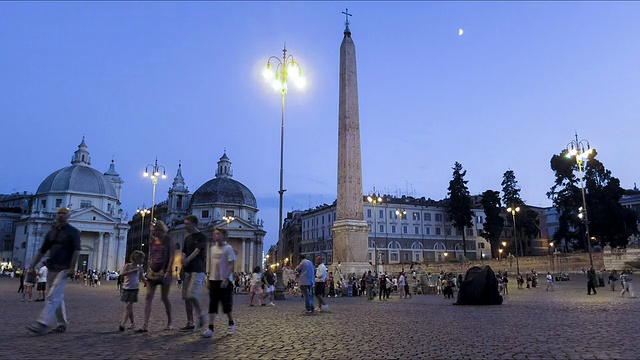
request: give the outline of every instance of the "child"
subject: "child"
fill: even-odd
[[[24,286],[25,284],[25,290],[23,293],[22,301],[26,300],[25,299],[25,296],[28,295],[28,301],[31,302],[32,292],[34,286],[36,282],[36,274],[37,276],[35,269],[31,268],[27,270]]]
[[[135,322],[133,314],[133,303],[137,302],[140,281],[145,282],[140,266],[143,263],[145,256],[143,252],[136,250],[131,254],[130,263],[125,264],[121,273],[123,280],[121,294],[121,301],[126,302],[126,307],[123,320],[119,326],[119,331],[124,331],[127,320],[128,318],[130,321],[129,329],[135,328]]]

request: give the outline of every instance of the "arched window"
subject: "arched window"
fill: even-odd
[[[444,244],[442,243],[436,243],[434,246],[434,250],[444,250],[442,251],[446,250],[446,248]]]
[[[414,250],[422,250],[423,248],[422,244],[418,242],[415,242],[411,245],[411,249]]]
[[[401,248],[400,244],[397,241],[393,241],[389,243],[388,248],[391,249],[399,249],[397,250],[401,249]]]

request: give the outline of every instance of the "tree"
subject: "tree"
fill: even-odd
[[[510,207],[521,207],[519,215],[515,216],[516,221],[514,231],[520,233],[517,239],[518,243],[517,249],[522,257],[526,253],[525,249],[529,242],[523,242],[521,239],[526,236],[528,240],[540,236],[538,213],[534,210],[527,208],[520,195],[520,189],[513,170],[507,170],[503,175],[502,187],[503,195],[503,205]]]
[[[489,241],[491,248],[491,257],[496,259],[499,255],[500,239],[504,226],[504,218],[500,215],[502,211],[500,200],[500,194],[498,191],[490,190],[486,190],[482,195],[481,204],[482,204],[485,216],[485,221],[483,225],[484,232],[480,235]]]
[[[503,173],[502,188],[503,195],[502,200],[504,205],[509,207],[518,206],[523,206],[524,203],[520,196],[520,189],[513,170],[508,170]]]
[[[584,184],[590,236],[595,238],[603,246],[608,243],[613,247],[626,246],[629,236],[639,233],[637,227],[638,214],[634,211],[626,208],[620,204],[620,200],[626,191],[620,187],[620,182],[596,157],[598,153],[594,150],[583,163],[584,167]],[[556,180],[547,195],[552,201],[559,214],[559,227],[552,239],[559,241],[565,240],[565,251],[570,243],[574,249],[584,249],[586,242],[584,229],[586,225],[578,215],[580,209],[583,205],[580,178],[574,174],[578,168],[575,158],[566,158],[567,151],[563,150],[560,154],[552,156],[550,164],[555,174]]]
[[[467,250],[465,232],[465,228],[472,226],[473,213],[471,210],[471,199],[469,191],[466,185],[468,181],[463,179],[466,174],[466,170],[463,171],[461,163],[455,162],[453,169],[453,177],[449,184],[448,191],[449,200],[446,212],[451,220],[452,226],[462,233],[463,249],[463,253],[466,260],[467,256]]]

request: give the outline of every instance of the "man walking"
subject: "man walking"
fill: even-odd
[[[548,272],[546,276],[547,283],[546,290],[547,292],[551,288],[552,292],[553,291],[555,286],[554,287],[553,278],[550,272]]]
[[[386,273],[381,272],[379,278],[379,300],[382,300],[388,297],[387,294],[386,287],[387,289],[387,278]]]
[[[38,280],[36,289],[38,293],[38,299],[34,300],[36,301],[44,301],[45,299],[47,280],[48,269],[46,265],[46,262],[43,261],[40,268],[37,273],[38,277]]]
[[[316,263],[317,267],[315,271],[315,278],[314,293],[315,297],[318,301],[318,305],[317,310],[319,312],[328,310],[328,306],[323,299],[325,291],[325,285],[327,277],[327,270],[323,260],[322,256],[316,256]]]
[[[80,237],[77,229],[67,223],[69,209],[65,208],[59,208],[56,215],[56,222],[51,230],[47,233],[42,246],[32,262],[30,269],[34,268],[49,250],[50,252],[48,261],[49,267],[45,274],[50,287],[46,299],[45,306],[36,322],[27,326],[28,330],[39,334],[47,332],[50,324],[55,318],[58,322],[54,332],[65,332],[67,327],[67,319],[64,301],[64,289],[69,277],[69,272],[75,268],[80,248]]]
[[[196,311],[198,318],[197,326],[200,328],[204,326],[207,315],[201,308],[198,298],[199,292],[205,280],[206,254],[206,237],[198,228],[198,218],[192,215],[187,217],[184,221],[185,226],[189,234],[184,241],[182,257],[182,270],[183,274],[182,298],[185,302],[185,306],[187,315],[187,325],[178,330],[184,332],[193,331],[195,327],[193,311]]]
[[[218,312],[218,304],[222,303],[223,312],[228,316],[228,334],[232,336],[235,332],[235,325],[232,314],[233,292],[233,274],[235,259],[235,254],[233,249],[227,242],[228,234],[228,230],[224,228],[215,228],[213,235],[214,244],[209,248],[209,279],[208,284],[210,300],[209,307],[209,325],[202,335],[204,337],[210,338],[214,336],[214,326],[215,316]]]
[[[306,259],[305,255],[301,255],[301,260],[300,264],[296,267],[297,276],[299,285],[303,295],[305,302],[306,313],[311,315],[314,311],[313,299],[311,295],[311,287],[314,283],[314,267],[310,260]]]
[[[374,278],[371,272],[371,270],[368,270],[365,280],[366,289],[367,297],[368,300],[373,300],[374,298],[373,292]]]
[[[635,298],[635,294],[633,291],[631,283],[631,270],[629,269],[624,269],[622,273],[620,278],[622,283],[622,290],[620,296],[623,297],[625,293],[629,293],[632,298]]]

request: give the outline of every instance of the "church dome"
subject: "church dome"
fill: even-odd
[[[71,166],[58,170],[47,177],[40,185],[36,194],[73,192],[93,194],[106,196],[117,198],[116,190],[109,179],[104,175],[114,176],[118,176],[112,163],[110,170],[105,175],[90,167],[91,161],[90,155],[83,137],[82,141],[77,150],[72,157]]]
[[[197,205],[214,204],[225,204],[244,205],[256,208],[257,204],[256,199],[252,192],[243,184],[235,180],[228,178],[216,178],[211,180],[210,180],[204,184],[194,192],[191,198],[191,206]]]
[[[252,192],[243,184],[237,181],[232,179],[233,175],[231,168],[231,162],[225,152],[218,162],[218,167],[216,173],[216,178],[210,180],[204,184],[193,193],[190,202],[190,206],[198,205],[219,204],[245,205],[253,208],[257,208],[257,204],[256,199]]]
[[[36,194],[43,194],[53,192],[72,192],[87,193],[99,195],[105,195],[111,197],[116,198],[116,193],[115,189],[111,183],[103,174],[96,170],[87,166],[81,165],[73,165],[54,172],[45,179],[40,185]]]

